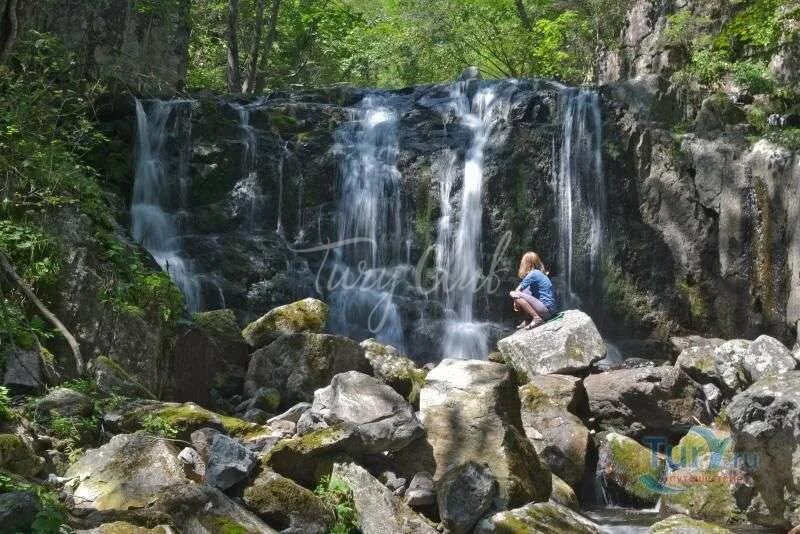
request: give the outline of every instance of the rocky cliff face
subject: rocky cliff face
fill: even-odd
[[[139,91],[169,92],[181,88],[186,71],[190,28],[188,0],[172,0],[165,2],[145,2],[134,0],[105,0],[89,2],[78,2],[71,0],[49,0],[33,3],[25,8],[22,19],[22,30],[31,29],[50,33],[59,38],[65,47],[74,54],[79,68],[85,73],[88,79],[98,78],[115,80]]]

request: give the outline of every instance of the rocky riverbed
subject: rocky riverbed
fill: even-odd
[[[158,401],[125,370],[101,359],[94,363],[93,377],[43,389],[44,370],[30,369],[31,354],[15,353],[8,359],[5,383],[20,402],[3,417],[0,454],[1,483],[14,489],[0,495],[0,522],[8,532],[24,532],[49,514],[59,513],[78,532],[209,532],[334,532],[395,533],[618,532],[624,525],[653,533],[724,532],[754,527],[789,529],[800,521],[796,465],[800,427],[800,356],[766,335],[751,341],[675,337],[675,358],[660,365],[635,359],[604,366],[607,347],[589,316],[573,309],[533,331],[520,331],[500,341],[488,361],[447,359],[420,367],[394,348],[370,339],[362,343],[327,333],[328,307],[318,300],[308,299],[278,307],[240,331],[234,322],[220,320],[225,310],[198,315],[209,356],[202,371],[213,379],[212,393],[198,392],[197,403]],[[610,505],[651,511],[638,517],[604,512]],[[185,392],[202,383],[187,374]]]

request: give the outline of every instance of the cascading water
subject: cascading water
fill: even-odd
[[[561,144],[558,156],[557,181],[559,254],[561,269],[561,292],[565,307],[581,306],[581,297],[592,296],[596,287],[604,246],[607,240],[607,205],[602,156],[602,125],[598,92],[588,89],[567,88],[562,91],[561,104]]]
[[[246,223],[245,230],[250,231],[255,231],[261,228],[264,214],[264,195],[259,181],[258,164],[258,142],[257,131],[251,124],[251,110],[261,105],[261,101],[257,99],[254,103],[245,105],[234,103],[230,105],[237,113],[239,119],[240,139],[242,146],[242,173],[240,182],[236,186],[235,196],[241,197],[245,206],[245,219]]]
[[[132,236],[150,252],[162,269],[166,271],[184,295],[187,307],[191,311],[199,311],[202,305],[199,280],[193,275],[191,261],[182,256],[181,245],[178,231],[180,210],[184,206],[189,178],[188,165],[191,147],[191,111],[192,101],[184,100],[163,101],[157,100],[149,101],[149,110],[145,110],[144,102],[136,99],[137,126],[135,175],[131,208]],[[180,145],[178,158],[167,158],[167,148],[171,140]]]
[[[337,131],[337,144],[341,154],[338,209],[337,213],[339,246],[335,251],[336,286],[331,293],[331,327],[333,331],[359,339],[373,336],[402,350],[405,346],[403,329],[394,299],[392,281],[401,265],[404,240],[401,221],[402,206],[400,174],[396,166],[398,150],[397,115],[387,97],[377,94],[364,97],[348,123]]]
[[[442,357],[473,358],[484,358],[488,353],[488,338],[485,323],[476,322],[473,311],[474,302],[482,272],[480,259],[482,214],[482,199],[485,151],[491,134],[498,122],[505,119],[509,109],[509,100],[503,96],[499,85],[488,85],[478,88],[470,99],[470,89],[474,88],[477,80],[458,81],[452,86],[450,109],[460,123],[469,128],[470,138],[463,166],[463,179],[458,209],[458,221],[454,227],[451,193],[456,169],[454,156],[448,154],[449,161],[440,179],[441,215],[438,225],[436,265],[440,272],[446,274],[446,285],[443,304],[450,314],[446,323],[442,352]]]

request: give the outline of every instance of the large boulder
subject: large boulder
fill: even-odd
[[[599,526],[592,521],[567,507],[554,502],[532,503],[516,509],[500,512],[481,522],[475,530],[475,534],[511,534],[516,533],[559,534],[565,533],[576,534],[598,534],[602,531]]]
[[[331,474],[331,479],[344,482],[352,491],[353,500],[358,517],[360,530],[365,534],[384,534],[388,532],[402,534],[436,534],[437,530],[422,517],[418,515],[399,498],[364,469],[356,464],[352,463],[336,463]]]
[[[354,431],[352,427],[345,427],[337,426],[317,430],[305,435],[279,441],[275,446],[268,450],[261,460],[262,465],[275,471],[282,475],[309,486],[315,484],[325,473],[330,471],[336,456],[347,450],[352,450],[351,444],[357,441],[353,436]]]
[[[612,430],[634,437],[640,436],[645,433],[670,436],[680,426],[690,426],[697,421],[706,422],[709,418],[705,404],[705,394],[703,388],[677,367],[663,366],[617,370],[591,375],[584,380],[591,413],[601,428]]]
[[[313,534],[324,534],[329,531],[335,520],[333,512],[311,491],[269,469],[265,469],[244,489],[243,500],[246,506],[275,528],[287,529],[291,532]]]
[[[0,494],[0,525],[2,525],[4,532],[14,533],[19,532],[32,532],[31,526],[35,519],[41,508],[38,500],[34,494],[30,492],[16,491],[9,492]]]
[[[556,373],[566,374],[584,372],[593,363],[605,357],[607,350],[605,343],[591,318],[584,313],[576,310],[564,311],[561,317],[547,322],[534,330],[520,330],[509,336],[498,341],[497,346],[507,362],[517,371],[529,377],[534,375]]]
[[[608,502],[642,505],[654,505],[661,496],[650,483],[661,481],[665,468],[665,462],[652,450],[625,436],[611,432],[598,435],[598,461],[596,469],[596,478],[600,481]]]
[[[417,418],[411,405],[398,393],[380,380],[356,371],[349,371],[335,376],[330,385],[315,392],[311,409],[304,413],[298,424],[298,432],[302,435],[314,429],[336,426],[353,428],[353,435],[357,441],[351,444],[359,453],[366,454],[399,450],[423,434],[423,429]]]
[[[195,313],[193,323],[184,329],[177,338],[172,365],[172,379],[167,396],[172,400],[196,402],[204,406],[213,407],[214,393],[226,398],[241,392],[249,357],[249,346],[242,336],[233,311],[226,309]]]
[[[94,408],[93,400],[88,396],[69,388],[55,388],[46,395],[36,401],[35,405],[37,414],[53,416],[76,417],[87,416],[91,414]]]
[[[797,361],[789,350],[778,340],[769,336],[761,336],[752,341],[748,341],[744,339],[735,339],[725,342],[714,350],[714,361],[717,374],[723,388],[730,393],[734,393],[744,390],[751,384],[767,377],[781,374],[793,370],[797,367]]]
[[[488,466],[472,462],[468,462],[448,471],[436,484],[439,514],[441,521],[447,532],[455,534],[466,534],[472,531],[475,524],[492,506],[497,490],[497,482]]]
[[[274,308],[260,318],[246,326],[241,334],[251,347],[258,348],[265,346],[285,334],[293,334],[305,332],[312,333],[320,333],[324,331],[328,316],[328,306],[322,301],[312,298],[307,298],[302,300]]]
[[[420,391],[427,373],[426,369],[419,369],[413,361],[392,346],[383,344],[372,338],[361,342],[360,346],[364,349],[366,357],[369,361],[373,371],[373,375],[386,383],[412,403],[417,403]]]
[[[780,528],[787,528],[800,523],[800,446],[800,371],[788,371],[780,375],[762,379],[734,397],[725,412],[730,425],[740,466],[753,477],[754,495],[746,510],[749,519],[758,524]]]
[[[570,411],[583,411],[586,395],[581,380],[575,377],[564,375],[540,375],[532,377],[530,382],[519,388],[519,393],[521,404],[521,418],[525,434],[534,446],[540,459],[546,463],[552,472],[574,487],[579,485],[583,477],[590,436],[589,431],[578,416]]]
[[[3,384],[14,394],[26,394],[42,392],[46,385],[46,381],[43,366],[42,358],[38,350],[25,350],[17,348],[12,350],[7,350],[4,355],[5,361],[5,370],[3,380]]]
[[[36,454],[28,440],[18,434],[4,433],[0,435],[0,469],[21,475],[31,477],[36,475],[41,469],[43,462]]]
[[[705,520],[720,524],[726,524],[732,521],[739,512],[736,500],[736,492],[746,479],[737,464],[730,432],[709,427],[694,426],[690,430],[670,452],[671,469],[664,483],[671,489],[662,496],[661,504],[664,511],[680,514],[685,514],[695,519]]]
[[[543,501],[549,497],[551,489],[551,476],[546,467],[540,462],[535,450],[522,431],[519,399],[514,381],[506,366],[485,361],[445,359],[429,373],[420,396],[420,410],[435,463],[434,479],[438,480],[451,470],[470,462],[486,464],[498,483],[498,494],[495,505],[500,508],[520,505],[533,501]]]
[[[249,396],[253,396],[259,388],[264,386],[276,388],[280,393],[282,406],[288,407],[299,402],[311,402],[315,390],[327,386],[336,374],[353,370],[369,374],[372,370],[369,361],[365,358],[363,349],[354,341],[346,337],[324,334],[306,333],[283,335],[276,341],[254,353],[251,358],[247,372],[245,383],[245,393]]]
[[[184,473],[183,467],[177,456],[179,451],[174,443],[142,433],[116,435],[100,448],[88,450],[67,470],[66,477],[75,479],[74,484],[70,486],[75,508],[102,510],[123,510],[148,506],[159,491],[176,484],[185,484],[189,482]]]
[[[153,399],[158,397],[138,382],[139,381],[126,370],[117,362],[105,356],[99,356],[93,362],[92,373],[98,390],[107,395],[118,395],[132,398]]]

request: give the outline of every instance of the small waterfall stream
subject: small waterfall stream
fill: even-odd
[[[137,99],[135,103],[137,124],[135,171],[131,209],[132,233],[135,240],[142,244],[168,274],[183,293],[189,311],[199,311],[202,306],[200,283],[193,274],[192,262],[182,254],[179,232],[180,209],[185,207],[189,178],[188,166],[191,154],[191,100],[162,101],[158,100],[147,101],[148,110],[144,102]],[[178,158],[167,157],[168,147],[171,143],[177,144]]]
[[[231,107],[236,111],[239,120],[240,138],[242,146],[242,168],[240,181],[237,185],[237,194],[245,200],[246,205],[245,222],[245,231],[256,231],[263,227],[265,198],[259,181],[258,162],[258,142],[257,131],[251,124],[251,110],[260,106],[263,101],[257,100],[250,104],[244,105],[232,102]]]
[[[484,167],[485,152],[493,129],[498,121],[505,119],[509,108],[508,99],[502,96],[499,85],[487,85],[476,89],[471,99],[469,93],[478,80],[466,80],[453,83],[450,94],[450,109],[460,123],[468,127],[471,135],[463,166],[463,179],[457,211],[458,221],[453,221],[454,210],[451,205],[451,195],[455,170],[455,161],[451,154],[440,180],[441,216],[438,225],[436,265],[447,276],[444,305],[453,315],[446,321],[442,357],[469,358],[484,358],[489,352],[486,324],[475,321],[473,307],[482,272],[481,251]]]
[[[351,120],[337,131],[337,146],[341,152],[337,217],[339,246],[335,251],[338,287],[331,288],[331,327],[333,331],[359,339],[373,336],[402,350],[405,346],[404,332],[391,287],[392,277],[403,261],[404,241],[401,219],[402,210],[400,174],[396,166],[398,150],[397,115],[387,97],[381,94],[366,95],[352,114]]]
[[[598,93],[594,90],[582,88],[564,88],[561,98],[561,144],[556,158],[558,162],[556,179],[558,206],[559,261],[561,267],[561,294],[565,307],[581,307],[583,297],[591,299],[596,294],[604,248],[607,241],[607,204],[602,155],[602,123]]]

